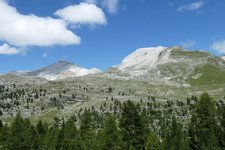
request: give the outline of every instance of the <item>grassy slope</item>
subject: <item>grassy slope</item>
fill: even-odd
[[[191,74],[189,79],[187,80],[191,85],[196,86],[208,85],[209,86],[217,84],[225,84],[225,71],[218,67],[210,64],[205,64],[207,65],[197,67],[192,74]],[[195,79],[191,77],[197,74],[197,73],[201,73],[202,74],[199,78]]]

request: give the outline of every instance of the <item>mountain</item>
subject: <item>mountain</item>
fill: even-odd
[[[69,78],[90,75],[100,76],[104,77],[115,78],[122,80],[139,80],[147,82],[156,85],[166,85],[184,87],[207,85],[210,84],[225,83],[225,61],[223,61],[224,57],[220,58],[209,53],[205,51],[196,50],[190,51],[178,46],[170,47],[157,46],[159,47],[140,48],[135,51],[123,59],[121,63],[110,68],[105,72],[101,73],[101,71],[95,68],[90,69],[82,68],[77,66],[72,63],[65,61],[60,61],[56,63],[51,65],[34,71],[24,72],[13,72],[13,74],[19,76],[28,77],[43,78],[49,80],[60,80]]]
[[[220,57],[224,60],[225,60],[225,56]]]
[[[129,99],[138,103],[141,101],[145,106],[148,102],[153,103],[152,98],[156,99],[156,104],[161,103],[165,106],[167,100],[172,100],[176,104],[178,99],[186,103],[187,97],[198,96],[207,91],[216,101],[224,97],[225,89],[225,61],[221,58],[204,51],[196,50],[189,51],[177,46],[169,47],[157,46],[159,47],[140,48],[135,51],[123,59],[121,63],[110,68],[106,71],[101,73],[99,69],[87,69],[79,67],[69,62],[61,61],[46,67],[33,71],[26,72],[16,71],[6,74],[0,76],[0,91],[4,91],[0,96],[3,100],[1,105],[4,106],[2,119],[7,122],[11,117],[16,115],[19,109],[23,116],[30,117],[35,121],[44,120],[54,124],[54,117],[65,118],[63,117],[70,116],[84,108],[100,108],[106,104],[107,109],[102,109],[103,112],[110,111],[110,105],[117,101],[123,102]],[[56,80],[50,83],[49,80]],[[181,110],[177,110],[179,113]]]
[[[221,83],[225,83],[225,62],[220,58],[209,53],[205,51],[189,51],[177,46],[173,47],[167,47],[157,46],[159,47],[142,48],[135,51],[131,54],[124,58],[121,64],[114,66],[114,70],[115,70],[126,75],[127,79],[133,79],[144,80],[151,83],[156,84],[162,84],[189,87],[193,85],[203,85]]]
[[[121,64],[117,66],[118,69],[126,71],[127,70],[137,70],[143,68],[154,68],[158,63],[159,57],[162,52],[166,49],[167,49],[166,47],[158,46],[159,47],[141,48],[137,50],[131,54],[124,58]],[[164,60],[167,61],[169,60]]]
[[[102,72],[98,69],[94,68],[89,69],[83,68],[77,66],[72,63],[65,61],[60,61],[56,63],[46,67],[39,69],[35,71],[33,71],[22,73],[23,76],[34,77],[39,77],[44,78],[48,80],[59,80],[68,78],[81,76],[90,75],[101,73]]]

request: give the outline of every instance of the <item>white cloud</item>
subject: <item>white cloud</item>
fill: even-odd
[[[109,13],[113,14],[117,13],[118,8],[119,0],[103,0],[102,5],[108,9]]]
[[[180,6],[177,10],[181,12],[188,11],[192,11],[197,10],[203,7],[204,5],[204,1],[202,0],[200,1],[194,2],[190,4],[186,5],[184,5]]]
[[[119,0],[82,0],[87,3],[91,3],[102,6],[103,8],[107,9],[107,10],[110,14],[114,14],[117,13],[119,4]]]
[[[9,44],[5,43],[1,45],[0,46],[0,54],[3,55],[11,55],[20,53],[20,50],[15,47],[11,47]]]
[[[19,46],[49,46],[57,44],[62,45],[79,44],[80,42],[80,38],[71,31],[67,29],[67,27],[66,23],[62,20],[58,19],[54,19],[50,17],[39,17],[33,14],[27,15],[20,14],[16,9],[16,8],[9,6],[5,1],[1,0],[0,1],[0,40],[4,41],[12,45]],[[14,51],[15,54],[15,50],[11,49],[11,53]]]
[[[225,40],[222,40],[214,42],[211,46],[212,49],[216,51],[220,54],[225,54]]]
[[[2,44],[0,54],[17,54],[25,52],[24,48],[31,46],[40,46],[38,47],[57,45],[63,45],[80,44],[81,38],[71,31],[77,29],[82,25],[89,25],[106,24],[107,20],[105,15],[101,8],[97,7],[95,3],[99,0],[85,0],[88,2],[84,3],[84,2],[79,4],[66,7],[55,12],[55,14],[60,18],[44,17],[40,17],[36,15],[32,14],[25,15],[18,12],[16,8],[9,5],[6,0],[0,0],[0,42],[4,42],[8,44]]]
[[[98,24],[106,24],[106,18],[104,13],[101,8],[97,7],[95,4],[89,3],[83,3],[83,2],[78,5],[74,5],[66,7],[55,12],[55,15],[58,16],[69,23],[70,24],[89,24],[93,25]]]
[[[196,41],[187,41],[185,42],[181,42],[181,46],[187,49],[192,47],[196,45]]]

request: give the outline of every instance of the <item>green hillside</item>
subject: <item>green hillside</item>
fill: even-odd
[[[225,84],[225,70],[222,69],[216,66],[209,64],[205,64],[204,66],[200,66],[195,68],[193,73],[189,76],[188,83],[194,86],[210,85],[214,84]],[[200,74],[202,75],[197,78],[193,78],[193,77],[198,74]]]

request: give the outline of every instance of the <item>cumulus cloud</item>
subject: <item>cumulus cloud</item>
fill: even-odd
[[[11,55],[15,54],[24,53],[24,47],[35,46],[41,47],[45,46],[60,45],[66,46],[67,45],[75,45],[80,44],[81,39],[72,30],[74,26],[89,25],[93,25],[106,24],[107,20],[105,15],[102,9],[93,4],[95,0],[89,0],[89,3],[85,3],[83,2],[79,4],[66,7],[55,12],[55,15],[60,18],[46,17],[40,17],[36,15],[32,14],[22,14],[18,12],[16,8],[9,5],[6,0],[0,0],[0,42],[4,43],[6,44],[1,45],[0,54]]]
[[[177,10],[180,12],[188,11],[192,11],[197,10],[203,7],[204,5],[204,1],[203,0],[201,1],[194,2],[192,3],[187,5],[183,5],[178,8]]]
[[[114,14],[117,12],[118,8],[119,0],[103,0],[102,5],[103,3],[103,6],[107,8],[109,12],[109,13]]]
[[[104,8],[107,9],[110,14],[114,14],[117,13],[119,4],[119,0],[82,0],[87,3],[92,3],[97,5],[98,4]]]
[[[222,40],[214,42],[211,46],[211,48],[220,54],[225,54],[225,40]]]
[[[1,0],[0,1],[0,25],[1,23],[0,32],[0,40],[5,41],[10,44],[12,45],[19,46],[49,46],[57,44],[62,45],[79,44],[80,42],[80,38],[71,31],[67,29],[66,23],[63,21],[59,19],[54,19],[50,17],[39,17],[33,14],[27,15],[20,14],[16,9],[16,8],[9,6],[5,1]]]
[[[94,4],[90,3],[80,3],[79,5],[75,5],[66,7],[55,12],[55,15],[61,18],[70,24],[89,24],[93,25],[98,24],[106,24],[106,18],[104,12],[98,7]]]
[[[9,44],[5,43],[4,42],[1,46],[0,44],[0,54],[7,55],[11,55],[20,53],[20,50],[19,49],[15,47],[11,47]]]

